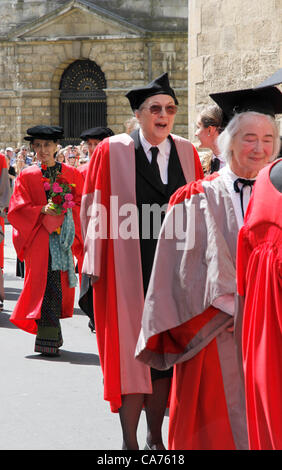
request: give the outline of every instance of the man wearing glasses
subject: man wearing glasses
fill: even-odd
[[[95,321],[98,346],[104,378],[104,398],[110,402],[111,410],[119,413],[123,436],[123,449],[131,450],[139,448],[136,435],[141,410],[144,406],[147,422],[146,449],[164,449],[161,430],[168,399],[172,374],[171,370],[161,372],[150,368],[133,358],[140,328],[144,301],[150,277],[159,231],[170,196],[181,186],[204,176],[197,152],[190,142],[181,137],[171,134],[177,110],[178,101],[165,73],[147,85],[130,91],[126,95],[140,126],[131,135],[121,134],[105,139],[96,149],[90,162],[84,188],[81,211],[81,217],[85,254],[82,272],[91,276],[93,285]]]

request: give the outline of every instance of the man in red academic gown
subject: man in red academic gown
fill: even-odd
[[[114,135],[114,132],[110,128],[104,127],[94,127],[96,128],[87,129],[81,133],[80,138],[87,143],[89,160],[90,160],[97,146],[100,142],[106,138]],[[77,168],[82,174],[85,180],[87,171],[89,164],[89,162],[81,165]]]
[[[178,103],[174,90],[170,87],[167,74],[163,74],[146,86],[130,91],[127,96],[140,124],[140,129],[134,131],[131,135],[123,134],[108,138],[99,144],[90,162],[84,187],[81,212],[82,231],[85,241],[83,272],[91,276],[94,283],[94,308],[96,332],[104,379],[104,398],[110,402],[112,411],[119,412],[123,431],[123,447],[127,449],[138,449],[136,433],[139,418],[144,402],[148,425],[147,444],[156,449],[163,449],[161,427],[169,393],[171,373],[151,372],[150,368],[134,359],[134,353],[140,327],[144,298],[149,281],[158,234],[170,195],[187,181],[191,181],[204,176],[197,152],[190,142],[183,138],[171,134]]]

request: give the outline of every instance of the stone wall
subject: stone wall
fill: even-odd
[[[132,115],[128,101],[124,96],[129,89],[143,84],[164,72],[168,72],[180,103],[179,110],[176,120],[174,132],[187,138],[187,36],[177,35],[163,37],[156,36],[148,38],[125,38],[88,40],[30,41],[4,42],[0,43],[0,148],[10,145],[15,146],[20,144],[27,128],[39,123],[46,124],[59,124],[59,86],[62,75],[68,65],[78,59],[89,59],[95,61],[106,75],[107,84],[108,125],[117,133],[124,131],[123,122]]]
[[[189,75],[188,79],[189,99],[189,137],[194,140],[195,122],[198,111],[205,105],[212,102],[209,97],[209,93],[251,87],[259,84],[282,66],[282,30],[281,26],[282,10],[282,0],[235,0],[189,0],[189,50],[188,65]]]
[[[8,33],[12,29],[16,27],[29,22],[39,17],[47,14],[62,5],[67,0],[1,0],[0,10],[1,14],[0,36]]]

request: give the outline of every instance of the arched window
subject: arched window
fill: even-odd
[[[79,136],[83,130],[99,126],[106,126],[107,115],[106,93],[103,91],[106,87],[106,81],[105,76],[100,67],[94,62],[90,60],[77,60],[68,66],[62,76],[60,84],[60,124],[64,129],[64,141],[60,142],[65,146],[71,144],[79,144],[80,140]]]

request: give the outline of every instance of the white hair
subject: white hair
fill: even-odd
[[[242,118],[247,115],[256,116],[263,116],[267,118],[271,124],[273,128],[274,132],[273,153],[270,159],[271,162],[278,156],[280,149],[280,139],[278,127],[276,122],[274,118],[268,115],[252,111],[248,111],[239,114],[235,114],[235,115],[228,124],[224,131],[220,134],[217,140],[217,144],[220,152],[221,157],[228,163],[230,163],[232,158],[232,154],[231,145],[234,137],[240,129],[241,123]]]

